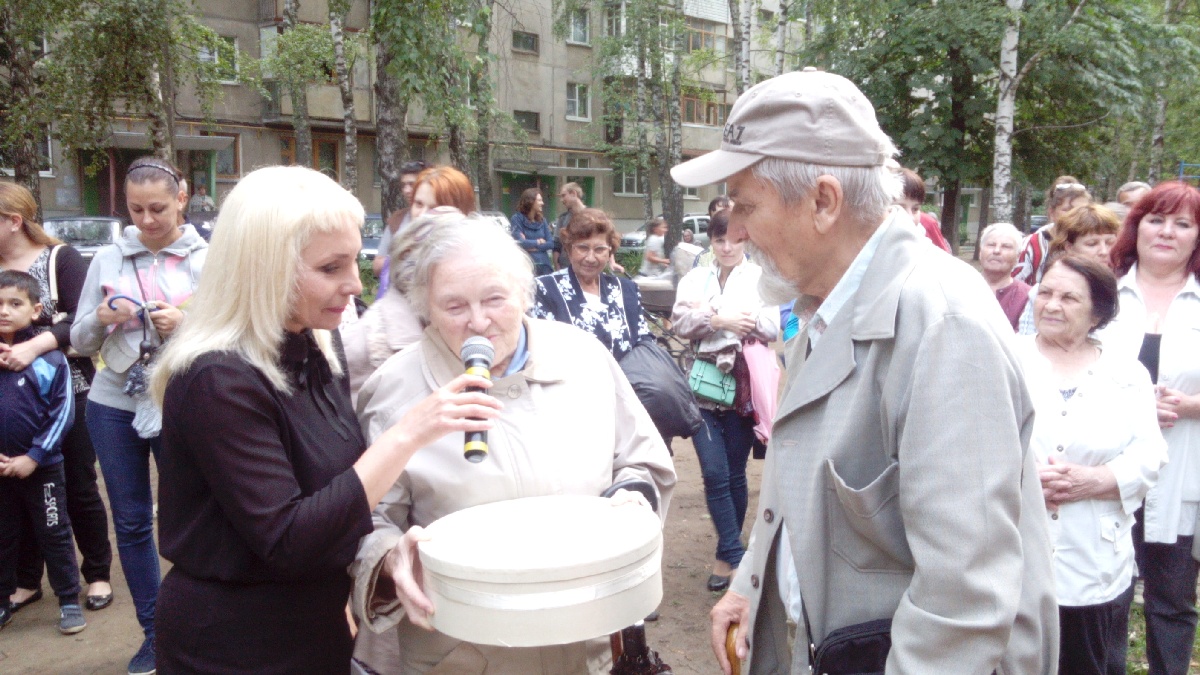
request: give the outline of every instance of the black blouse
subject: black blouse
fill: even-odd
[[[200,356],[187,371],[172,378],[165,394],[159,477],[159,532],[162,554],[184,573],[198,579],[243,583],[290,581],[323,581],[350,586],[346,568],[354,558],[359,539],[372,531],[371,515],[364,489],[352,466],[366,446],[350,404],[348,380],[334,376],[310,333],[286,335],[280,362],[294,388],[290,395],[279,392],[260,371],[230,352],[213,352]]]

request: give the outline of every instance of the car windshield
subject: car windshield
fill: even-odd
[[[104,245],[113,243],[113,231],[112,222],[107,220],[64,220],[44,223],[48,233],[64,242],[75,246]]]
[[[380,238],[385,224],[382,218],[377,216],[368,216],[365,220],[362,229],[362,236],[365,238]]]

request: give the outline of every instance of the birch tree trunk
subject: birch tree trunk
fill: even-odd
[[[735,75],[734,80],[736,93],[740,96],[747,89],[748,72],[742,47],[748,36],[744,33],[740,18],[742,9],[741,4],[742,0],[728,0],[727,4],[730,12],[730,21],[733,31],[732,44],[730,48],[733,54],[734,68]],[[745,72],[746,78],[742,77]]]
[[[780,0],[779,5],[776,33],[775,76],[781,75],[784,72],[788,42],[788,19],[790,7],[788,0]]]
[[[1156,183],[1161,175],[1165,136],[1165,129],[1168,103],[1165,94],[1168,83],[1166,73],[1162,73],[1157,85],[1155,96],[1155,112],[1153,128],[1151,134],[1149,164],[1147,172],[1147,180],[1152,184]],[[1174,23],[1177,6],[1176,0],[1165,0],[1163,22],[1168,25]],[[1182,0],[1177,4],[1182,5]]]
[[[662,88],[662,96],[657,97],[661,106],[661,120],[657,132],[657,176],[663,215],[669,226],[665,241],[665,251],[669,254],[682,236],[683,205],[682,188],[670,176],[670,169],[682,161],[682,116],[680,108],[682,92],[682,58],[676,57],[669,59],[668,72],[662,72],[655,79]],[[684,0],[674,0],[674,16],[670,24],[671,54],[680,55],[684,53],[683,41],[687,34],[678,23],[683,15]]]
[[[358,157],[357,138],[357,127],[352,86],[345,50],[344,20],[349,8],[348,2],[330,2],[329,7],[330,30],[333,43],[335,59],[335,70],[339,87],[343,109],[343,126],[344,134],[342,186],[353,194],[357,194],[357,161]]]
[[[307,102],[307,84],[302,82],[290,84],[286,86],[292,106],[292,118],[295,135],[295,161],[297,165],[313,168],[313,152],[311,127]],[[285,0],[283,22],[284,31],[290,30],[296,25],[299,8],[299,0]]]
[[[636,17],[638,34],[635,81],[636,104],[635,135],[637,185],[635,189],[641,186],[644,178],[648,176],[650,165],[649,149],[646,137],[646,125],[650,120],[648,96],[648,87],[646,71],[648,66],[647,60],[648,47],[646,43],[646,22],[640,12]],[[648,186],[643,195],[644,218],[647,223],[654,217],[653,196]]]
[[[751,87],[751,73],[752,69],[751,56],[753,5],[749,0],[735,0],[741,3],[741,20],[743,40],[741,46],[743,70],[737,75],[742,92]]]
[[[391,213],[405,206],[400,188],[400,166],[408,154],[408,144],[406,124],[407,100],[400,96],[396,79],[390,71],[392,55],[385,42],[376,42],[376,80],[375,87],[377,131],[376,140],[377,164],[381,179],[382,204],[381,209],[385,222]]]
[[[1012,138],[1014,127],[1015,105],[1017,89],[1017,68],[1021,13],[1025,0],[1007,0],[1007,7],[1010,13],[1001,45],[999,62],[1000,68],[995,126],[992,191],[992,217],[998,222],[1012,221],[1011,183],[1012,171]]]
[[[470,152],[472,169],[478,191],[480,210],[493,210],[499,207],[493,176],[490,135],[494,109],[492,78],[490,68],[490,39],[494,0],[481,0],[482,7],[488,11],[477,12],[477,56],[472,72],[472,89],[476,104],[477,138]]]

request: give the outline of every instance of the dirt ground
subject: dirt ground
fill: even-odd
[[[707,675],[719,673],[709,647],[708,612],[719,597],[705,590],[717,541],[705,503],[699,468],[690,440],[676,439],[673,445],[679,481],[670,510],[666,530],[663,568],[664,597],[658,622],[648,624],[649,642],[677,675]],[[113,580],[115,600],[112,606],[99,612],[84,612],[89,623],[86,630],[74,636],[62,636],[56,630],[58,610],[47,582],[43,582],[46,598],[22,610],[0,634],[0,673],[7,675],[120,675],[126,672],[127,662],[140,645],[142,637],[118,561],[114,559]],[[752,460],[749,469],[751,496],[750,514],[754,512],[763,462]],[[163,571],[169,568],[163,561]]]

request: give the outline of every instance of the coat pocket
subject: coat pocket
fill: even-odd
[[[898,501],[899,486],[898,463],[893,463],[861,490],[850,487],[837,472],[832,460],[827,459],[825,466],[828,481],[826,511],[827,522],[834,552],[857,570],[867,572],[911,572],[914,565],[912,555],[908,545]]]

